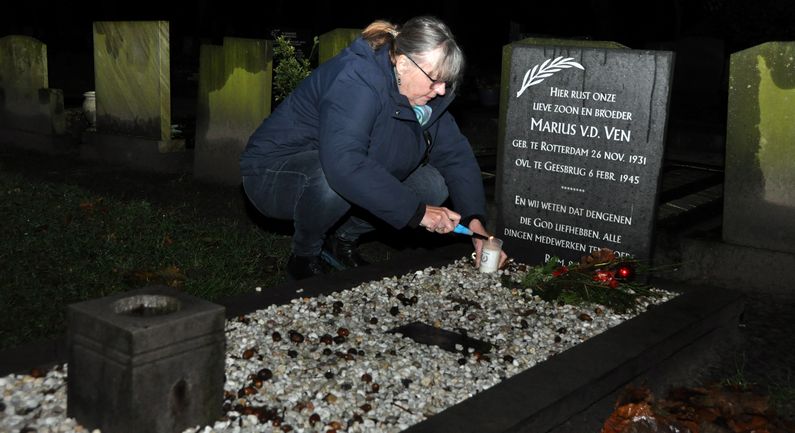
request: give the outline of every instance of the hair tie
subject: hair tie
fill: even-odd
[[[399,33],[396,29],[392,28],[390,28],[386,31],[394,38],[396,38],[397,37]]]

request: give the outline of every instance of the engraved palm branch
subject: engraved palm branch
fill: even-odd
[[[529,87],[540,83],[546,78],[563,69],[574,67],[583,70],[585,69],[581,64],[574,61],[574,58],[564,58],[561,56],[554,59],[548,59],[540,65],[536,65],[525,74],[521,88],[517,93],[517,98]]]

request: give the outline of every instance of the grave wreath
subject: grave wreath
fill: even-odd
[[[544,265],[529,269],[521,283],[534,296],[538,296],[545,301],[577,305],[588,303],[600,304],[620,312],[635,311],[641,304],[642,298],[659,297],[661,292],[654,291],[650,285],[640,282],[639,273],[645,273],[650,270],[637,260],[630,257],[619,257],[611,249],[603,248],[587,256],[583,256],[579,264],[570,267],[563,264],[557,257],[553,257]]]

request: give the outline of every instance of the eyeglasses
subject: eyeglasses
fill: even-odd
[[[426,72],[425,72],[423,68],[409,56],[406,54],[402,54],[406,57],[431,81],[431,87],[433,87],[440,84],[444,84],[446,88],[449,87],[449,83],[445,81],[441,81],[434,79]]]

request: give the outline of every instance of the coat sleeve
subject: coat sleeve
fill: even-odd
[[[405,186],[382,166],[367,156],[373,128],[378,114],[382,107],[378,91],[366,83],[364,79],[351,70],[340,74],[324,95],[320,104],[319,152],[321,165],[330,187],[347,200],[365,209],[396,228],[404,228],[409,222],[421,203],[414,192]]]
[[[460,131],[452,115],[447,111],[430,130],[434,141],[434,146],[430,155],[430,164],[437,168],[444,178],[455,210],[465,219],[475,216],[481,219],[485,223],[486,210],[485,205],[485,195],[480,168],[476,160],[469,141]]]

